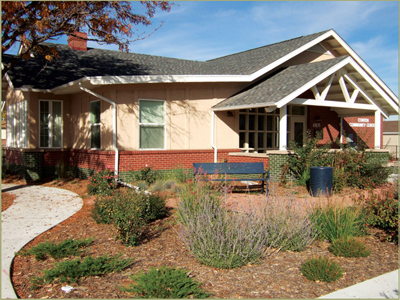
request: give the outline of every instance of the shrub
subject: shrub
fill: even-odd
[[[204,298],[208,297],[208,293],[204,292],[200,287],[201,283],[195,281],[187,276],[187,270],[170,268],[163,266],[158,269],[151,267],[147,273],[141,272],[131,277],[136,283],[131,285],[127,288],[121,288],[121,289],[130,293],[135,293],[137,298],[168,298],[172,299],[181,298]]]
[[[66,161],[62,160],[58,162],[55,168],[55,170],[56,178],[59,180],[64,180],[68,178],[68,177],[72,177],[72,173],[69,167],[65,162]]]
[[[266,228],[259,218],[254,214],[241,214],[230,212],[220,206],[216,205],[208,196],[206,196],[194,206],[179,204],[180,223],[181,227],[180,236],[198,261],[204,264],[218,268],[235,268],[256,261],[263,256],[264,250],[266,243]]]
[[[112,195],[118,184],[115,179],[116,179],[116,177],[109,166],[107,166],[106,170],[96,171],[96,172],[93,176],[89,176],[88,179],[89,179],[88,190],[89,195],[102,195],[107,196]]]
[[[70,256],[76,256],[80,255],[85,252],[79,248],[87,247],[91,243],[95,240],[91,238],[83,240],[75,240],[69,239],[57,244],[47,241],[27,250],[21,250],[18,254],[25,256],[26,255],[34,255],[37,260],[44,260],[49,256],[56,259],[62,258]]]
[[[308,130],[304,139],[304,145],[299,145],[293,142],[294,141],[290,142],[289,149],[293,151],[295,155],[288,155],[285,163],[283,167],[283,172],[293,175],[299,185],[303,185],[305,186],[309,184],[310,174],[310,167],[315,166],[327,166],[328,162],[327,161],[330,157],[326,155],[330,145],[328,144],[321,147],[317,147],[320,141],[320,137],[319,135],[313,138],[311,136],[311,132]],[[284,179],[286,174],[282,174],[281,178]]]
[[[316,232],[306,214],[300,215],[298,211],[287,203],[279,200],[274,201],[270,199],[266,202],[257,206],[249,205],[247,209],[241,212],[229,211],[225,208],[220,199],[216,201],[209,193],[201,194],[194,193],[193,197],[182,198],[178,205],[178,221],[181,227],[180,234],[182,239],[198,261],[204,264],[218,268],[235,268],[254,262],[260,259],[271,251],[287,250],[300,251],[313,242],[316,237]]]
[[[384,230],[387,234],[387,240],[393,242],[398,243],[398,221],[399,211],[398,194],[396,200],[396,196],[394,193],[390,193],[386,195],[372,195],[368,198],[364,199],[363,205],[367,215],[366,223],[370,225]]]
[[[333,191],[340,192],[344,187],[373,188],[378,185],[385,183],[390,173],[390,169],[382,166],[382,160],[374,159],[368,152],[363,151],[364,147],[359,147],[358,151],[348,146],[340,145],[342,150],[328,153],[331,144],[319,145],[320,139],[318,135],[312,139],[309,130],[304,140],[304,147],[292,142],[289,148],[295,153],[292,155],[288,155],[285,163],[282,168],[281,181],[285,181],[288,174],[292,175],[299,185],[308,186],[310,178],[310,167],[315,166],[328,166],[333,167]]]
[[[163,180],[157,180],[150,186],[149,191],[152,192],[158,192],[165,191],[167,188],[166,182]]]
[[[133,259],[119,260],[120,255],[111,258],[106,255],[101,257],[93,258],[92,256],[88,256],[82,261],[79,259],[71,261],[65,261],[55,264],[53,269],[48,269],[44,270],[44,276],[40,277],[32,277],[32,288],[37,288],[51,282],[56,280],[62,283],[74,283],[82,277],[101,275],[119,271],[129,266],[133,263]]]
[[[135,181],[144,181],[149,185],[153,184],[156,180],[157,175],[153,168],[147,165],[145,167],[141,169],[137,172],[133,172],[133,177]]]
[[[346,257],[366,257],[370,255],[370,251],[359,241],[354,238],[350,237],[344,237],[346,238],[337,239],[330,245],[329,250],[331,252],[335,255],[337,256]]]
[[[143,233],[147,223],[160,218],[165,215],[165,198],[159,195],[139,193],[132,190],[127,190],[125,191],[118,192],[112,197],[101,197],[96,199],[92,214],[93,219],[98,223],[104,223],[109,224],[113,223],[117,230],[118,234],[117,238],[127,245],[134,246],[138,244]]]
[[[263,216],[267,225],[267,230],[273,247],[284,251],[288,250],[293,251],[301,251],[313,243],[318,236],[318,231],[295,197],[291,191],[288,195],[278,197],[271,196],[268,198],[268,202],[265,206],[265,212]]]
[[[340,238],[361,236],[366,234],[365,219],[365,215],[363,211],[360,207],[346,206],[342,206],[339,204],[334,204],[324,208],[320,207],[314,208],[310,216],[319,232],[320,238],[328,240],[332,242]]]
[[[321,257],[309,259],[301,265],[301,271],[304,276],[310,280],[314,281],[318,281],[331,282],[336,280],[343,276],[343,272],[340,266],[336,263],[332,261],[327,258]]]

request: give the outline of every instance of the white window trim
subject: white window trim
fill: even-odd
[[[138,143],[139,149],[140,151],[157,150],[165,150],[166,148],[166,121],[167,117],[166,110],[166,100],[154,99],[145,99],[141,98],[138,102],[138,109],[139,107],[138,114],[138,125],[139,123],[138,130]],[[140,101],[146,101],[163,102],[164,110],[164,123],[141,123],[140,120]],[[140,129],[142,125],[148,126],[151,127],[151,126],[158,127],[163,127],[164,139],[164,143],[163,148],[141,148],[140,141]]]
[[[279,118],[279,112],[270,112],[268,113],[264,111],[260,112],[259,113],[258,108],[253,108],[255,112],[249,112],[249,109],[244,109],[247,111],[239,111],[238,113],[240,119],[240,115],[245,115],[245,129],[239,129],[239,133],[245,133],[245,140],[249,145],[249,133],[254,133],[254,147],[248,148],[249,149],[254,149],[254,151],[266,151],[279,149],[276,145],[279,140]],[[272,142],[274,146],[269,148],[267,146],[259,148],[258,145],[258,133],[262,133],[266,135],[269,133],[272,133]],[[272,130],[268,130],[265,126],[265,130],[258,130],[258,116],[264,116],[264,122],[267,122],[267,117],[269,116],[273,117],[273,128],[276,128]],[[249,127],[249,115],[255,115],[255,129],[250,131]],[[240,148],[246,151],[246,148]],[[240,136],[239,138],[239,144],[240,142]]]
[[[90,107],[91,103],[98,102],[100,103],[100,123],[98,123],[90,124],[90,141],[89,139],[90,146],[90,150],[101,150],[101,140],[102,142],[101,135],[101,128],[102,126],[101,121],[101,117],[102,105],[101,100],[97,99],[99,100],[94,100],[89,102],[89,124],[90,122]],[[98,148],[93,148],[91,144],[92,136],[92,125],[100,126],[100,147]]]
[[[61,100],[44,99],[40,99],[39,102],[39,107],[38,112],[39,116],[38,129],[38,140],[39,148],[48,149],[52,148],[55,149],[59,149],[63,148],[63,131],[64,125],[63,127],[64,122],[63,107],[63,101]],[[40,103],[43,102],[49,102],[49,110],[50,114],[49,121],[49,145],[48,147],[44,147],[40,145],[40,129],[41,125],[40,114]],[[53,131],[52,133],[53,126],[52,105],[53,102],[60,102],[61,104],[61,114],[62,118],[61,119],[61,146],[59,147],[54,147],[52,146],[53,142]]]

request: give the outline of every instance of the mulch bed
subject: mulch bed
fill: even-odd
[[[54,263],[63,260],[48,259],[44,261],[37,261],[32,257],[16,256],[13,265],[12,279],[17,295],[21,298],[133,298],[134,295],[122,291],[117,287],[128,286],[132,281],[129,276],[141,270],[147,271],[151,266],[159,267],[163,265],[188,269],[193,278],[203,283],[203,288],[215,298],[315,298],[383,274],[398,269],[398,248],[394,243],[381,242],[378,237],[383,232],[370,228],[369,235],[359,239],[371,250],[371,256],[364,258],[346,258],[336,257],[328,251],[328,243],[318,241],[302,252],[279,252],[266,258],[258,263],[231,270],[218,269],[206,266],[197,262],[180,239],[178,235],[179,228],[173,216],[174,209],[169,210],[170,216],[151,224],[142,245],[135,247],[126,247],[116,240],[116,231],[112,225],[96,224],[90,215],[96,197],[86,195],[87,180],[76,180],[65,182],[48,182],[43,185],[66,188],[80,194],[84,201],[83,208],[70,218],[42,234],[26,245],[27,249],[45,241],[61,241],[69,238],[78,239],[93,237],[96,241],[87,248],[87,255],[100,256],[106,254],[112,256],[122,253],[122,258],[135,258],[133,265],[119,273],[84,278],[75,284],[69,284],[75,288],[70,294],[61,291],[62,284],[49,284],[37,290],[30,290],[30,277],[43,275],[42,270],[52,268]],[[346,274],[338,281],[329,283],[308,281],[300,272],[300,265],[309,258],[320,255],[325,256],[339,263]]]
[[[3,193],[2,191],[1,196],[1,210],[2,212],[9,208],[13,203],[16,197],[14,196],[16,195],[12,195],[5,192]]]

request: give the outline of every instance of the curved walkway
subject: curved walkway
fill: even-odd
[[[2,184],[2,192],[6,192],[17,196],[14,202],[6,211],[2,212],[2,230],[2,263],[1,298],[17,298],[11,282],[10,274],[10,270],[14,255],[17,252],[29,242],[37,236],[58,224],[71,216],[81,209],[83,205],[83,200],[76,194],[70,191],[57,188],[38,186],[17,185],[9,184]]]

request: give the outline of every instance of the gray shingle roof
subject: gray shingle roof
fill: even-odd
[[[8,73],[15,88],[29,86],[39,89],[50,89],[86,76],[121,76],[128,75],[132,76],[149,75],[246,75],[251,74],[313,40],[328,31],[321,32],[250,50],[203,62],[140,54],[90,48],[86,51],[72,50],[66,45],[43,43],[48,46],[56,46],[60,57],[50,62],[40,57],[35,57],[28,60],[20,60]],[[1,57],[5,64],[13,57],[6,54]]]
[[[217,104],[212,108],[227,108],[245,105],[265,105],[265,106],[274,104],[300,88],[304,85],[349,56],[343,56],[336,58],[317,62],[291,66],[266,79],[265,79]]]

